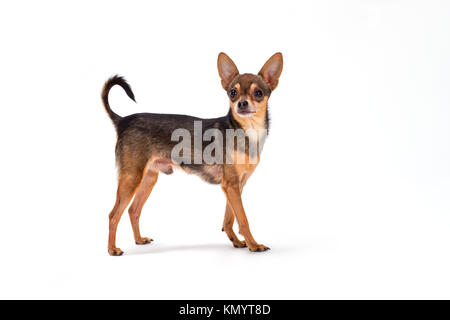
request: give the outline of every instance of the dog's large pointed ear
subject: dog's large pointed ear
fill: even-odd
[[[282,54],[279,52],[273,55],[264,65],[260,71],[258,75],[262,76],[265,81],[268,85],[271,90],[274,90],[277,86],[279,77],[280,77],[282,71],[283,65],[283,59]]]
[[[221,52],[218,57],[217,65],[219,74],[223,88],[227,91],[228,87],[232,81],[239,73],[239,72],[236,66],[232,60],[229,56],[222,52]]]

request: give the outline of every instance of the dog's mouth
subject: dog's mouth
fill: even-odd
[[[237,113],[240,116],[245,117],[249,117],[256,113],[256,111],[250,110],[238,110]]]

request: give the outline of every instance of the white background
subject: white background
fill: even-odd
[[[146,1],[3,1],[0,5],[0,91],[1,123],[0,298],[387,298],[450,298],[450,5],[448,1],[161,1],[153,3]],[[139,104],[133,104],[119,87],[112,90],[110,96],[111,107],[121,115],[143,112],[181,113],[204,117],[223,116],[229,106],[216,71],[216,58],[221,50],[231,55],[241,72],[257,72],[271,55],[280,50],[284,55],[284,72],[270,100],[272,127],[259,166],[244,191],[244,203],[255,239],[273,249],[262,254],[234,248],[220,229],[226,201],[220,187],[206,184],[199,179],[179,172],[171,176],[161,176],[142,214],[141,233],[156,240],[149,246],[135,246],[128,216],[125,212],[118,229],[118,246],[126,252],[122,257],[107,256],[108,215],[115,201],[116,175],[114,160],[115,132],[101,105],[100,91],[105,79],[116,73],[124,75],[132,86]]]

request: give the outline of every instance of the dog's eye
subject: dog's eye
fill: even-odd
[[[260,98],[264,95],[263,94],[261,90],[257,89],[255,89],[254,93],[255,97]]]
[[[236,89],[232,89],[230,92],[230,97],[232,98],[236,97],[237,93]]]

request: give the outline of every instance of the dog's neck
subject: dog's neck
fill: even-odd
[[[268,105],[264,110],[260,110],[258,113],[251,117],[247,118],[240,117],[230,108],[229,112],[226,117],[228,118],[232,128],[235,129],[242,129],[245,131],[250,129],[259,130],[265,130],[269,131],[269,116]]]
[[[269,118],[268,105],[264,110],[262,110],[253,116],[248,118],[244,118],[240,117],[234,113],[231,108],[227,116],[232,129],[241,129],[245,131],[248,139],[251,141],[256,142],[260,149],[258,150],[262,151],[266,138],[269,132]]]

